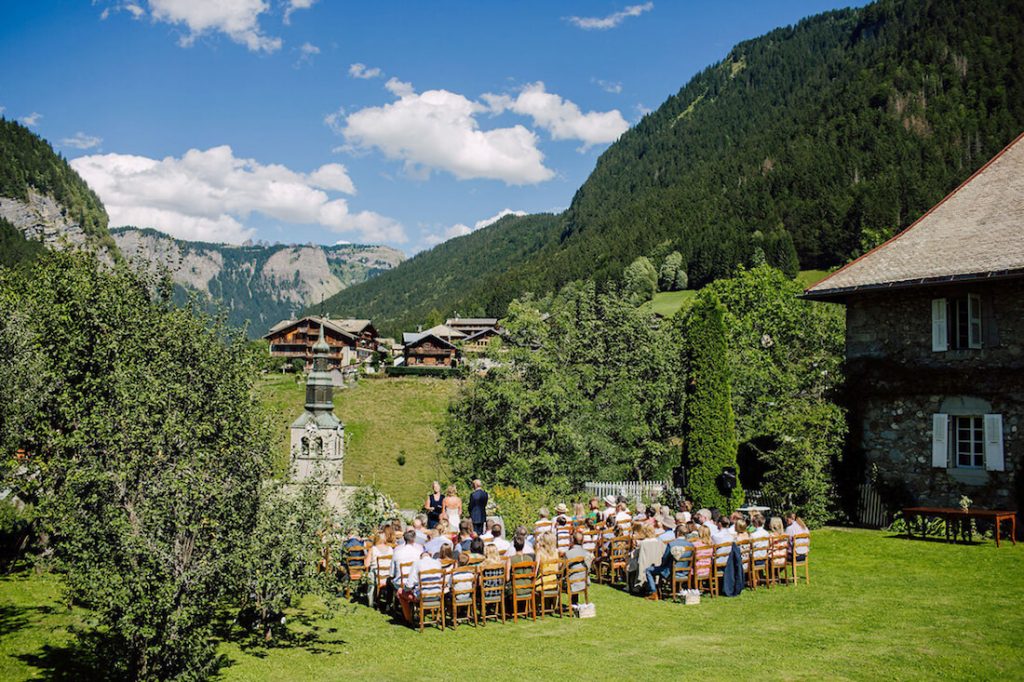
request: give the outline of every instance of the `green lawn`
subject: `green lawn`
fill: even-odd
[[[335,391],[335,413],[345,423],[348,437],[344,474],[346,484],[376,483],[404,508],[419,508],[429,489],[430,482],[436,478],[445,481],[446,471],[438,456],[440,451],[437,428],[449,401],[460,384],[455,379],[416,378],[362,379],[355,386]],[[281,434],[279,450],[282,467],[287,460],[289,445],[287,427],[303,410],[304,386],[289,375],[272,375],[259,380],[258,389],[274,420],[274,426]],[[404,452],[405,465],[398,465],[398,458]]]
[[[417,633],[362,605],[348,606],[324,620],[310,602],[289,617],[290,640],[268,649],[244,643],[236,630],[220,647],[231,663],[222,673],[225,680],[332,680],[350,676],[379,679],[437,679],[437,656],[457,667],[458,679],[674,679],[699,677],[718,679],[1017,679],[1024,669],[1024,608],[1024,546],[996,548],[991,542],[967,546],[905,539],[874,531],[826,528],[813,534],[811,585],[749,592],[735,599],[707,599],[697,606],[649,602],[606,587],[593,588],[598,617],[588,620],[559,619]],[[59,604],[57,579],[22,574],[0,580],[0,680],[16,680],[39,676],[61,677],[74,653],[66,628],[81,623],[86,614]]]
[[[643,305],[645,309],[667,318],[672,317],[680,310],[688,307],[692,302],[698,290],[684,290],[673,292],[659,292],[654,295],[653,299]],[[826,277],[831,272],[824,270],[802,270],[795,279],[804,288],[810,287]]]
[[[796,279],[796,280],[805,289],[819,282],[831,273],[831,271],[825,270],[801,270]]]

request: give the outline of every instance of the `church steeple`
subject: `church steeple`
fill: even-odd
[[[333,411],[333,383],[328,368],[330,348],[325,339],[323,322],[321,322],[318,341],[313,347],[313,367],[307,378],[305,410],[317,415],[325,412],[329,413]]]
[[[313,365],[306,382],[305,410],[291,426],[291,446],[295,480],[304,481],[322,471],[329,485],[340,485],[342,481],[344,450],[344,425],[333,413],[333,385],[329,367],[331,349],[325,338],[324,324],[321,320],[318,340],[313,347]]]

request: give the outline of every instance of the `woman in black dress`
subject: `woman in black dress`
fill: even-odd
[[[432,485],[432,492],[427,498],[424,507],[427,511],[427,528],[432,529],[436,527],[441,517],[443,501],[443,496],[441,493],[441,487],[439,481],[434,481]]]

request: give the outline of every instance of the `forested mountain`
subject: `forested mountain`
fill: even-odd
[[[168,269],[176,286],[176,298],[183,301],[190,292],[196,292],[213,306],[220,305],[226,310],[229,323],[239,327],[249,321],[249,336],[258,337],[279,320],[285,319],[355,283],[361,282],[399,264],[404,257],[401,252],[386,246],[343,244],[333,246],[262,244],[240,246],[179,240],[155,230],[124,227],[110,231],[128,262],[139,267]]]
[[[5,260],[16,250],[18,254],[34,252],[34,247],[24,245],[9,228],[14,227],[29,241],[56,247],[63,245],[84,245],[107,253],[110,258],[117,258],[117,250],[107,228],[108,217],[98,197],[60,155],[53,150],[50,144],[20,124],[0,117],[0,218],[7,223],[3,226],[3,243],[12,247]]]
[[[792,240],[803,268],[837,265],[906,226],[1024,129],[1024,4],[1016,0],[884,0],[861,8],[824,13],[735,46],[722,61],[704,70],[606,150],[564,214],[551,218],[509,220],[434,248],[368,284],[350,288],[329,301],[328,310],[370,316],[384,329],[410,325],[433,310],[501,314],[511,299],[527,291],[543,293],[578,278],[613,279],[637,256],[682,252],[691,286],[700,286],[751,260],[756,234],[781,242]],[[511,232],[530,225],[526,249]]]

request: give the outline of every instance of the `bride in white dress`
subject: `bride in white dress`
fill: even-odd
[[[452,532],[458,532],[462,509],[462,499],[458,496],[456,487],[450,484],[446,491],[446,495],[442,503],[444,516],[448,521],[449,527]]]

